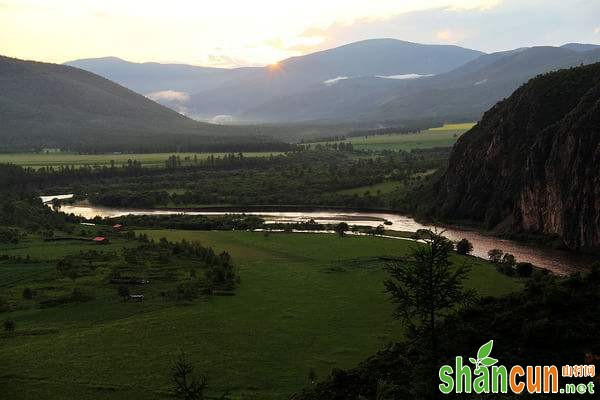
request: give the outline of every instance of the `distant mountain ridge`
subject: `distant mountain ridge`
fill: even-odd
[[[28,149],[44,147],[55,147],[73,149],[122,151],[126,148],[171,149],[180,146],[193,146],[197,148],[210,148],[220,143],[233,142],[232,136],[246,136],[252,131],[246,128],[217,126],[192,120],[102,77],[86,71],[68,66],[20,60],[0,56],[0,149]],[[249,140],[238,138],[240,144]]]
[[[120,69],[104,67],[105,61],[81,60],[67,64],[87,69],[106,77],[146,95],[159,90],[172,90],[184,92],[190,99],[156,99],[164,104],[193,116],[209,119],[217,115],[227,114],[238,116],[248,109],[281,96],[289,95],[322,85],[324,81],[340,77],[415,74],[436,74],[448,71],[480,56],[482,52],[449,45],[425,45],[392,39],[371,39],[281,61],[278,65],[260,68],[221,70],[205,69],[201,67],[194,67],[195,87],[190,83],[186,91],[181,85],[175,84],[166,85],[159,83],[159,78],[150,86],[141,84],[118,73]],[[144,76],[145,64],[126,64],[118,67],[139,70],[140,76]],[[163,71],[171,67],[152,64],[151,68],[162,68]],[[196,90],[199,85],[207,88],[204,90]]]
[[[593,44],[579,43],[568,43],[561,46],[563,48],[565,48],[576,51],[588,51],[598,49],[600,49],[600,45]]]
[[[230,69],[225,68],[203,67],[181,64],[165,64],[153,62],[139,63],[130,62],[116,57],[104,57],[102,58],[73,60],[64,64],[86,70],[111,80],[136,92],[145,95],[155,92],[165,91],[169,90],[190,93],[200,92],[222,84],[229,80],[243,75],[255,69],[251,67]]]
[[[189,116],[199,119],[240,123],[346,123],[364,126],[394,126],[407,119],[466,120],[479,119],[485,110],[536,75],[557,69],[600,61],[600,45],[569,43],[559,47],[544,46],[524,48],[488,54],[455,46],[418,44],[394,39],[371,39],[284,60],[276,65],[261,68],[231,69],[207,68],[176,65],[119,63],[114,68],[115,60],[80,60],[69,64],[90,69],[148,96],[157,101]]]
[[[503,98],[508,96],[523,83],[541,73],[563,68],[600,61],[600,49],[583,52],[553,47],[533,47],[517,50],[483,55],[451,71],[433,76],[410,80],[399,81],[370,77],[343,80],[330,87],[323,86],[295,95],[281,97],[247,110],[244,116],[249,119],[265,120],[272,119],[299,121],[311,118],[330,121],[339,120],[371,121],[390,124],[407,119],[422,118],[438,118],[452,120],[478,120],[484,111]]]

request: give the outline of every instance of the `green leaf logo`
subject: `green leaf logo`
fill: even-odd
[[[490,341],[480,347],[480,348],[477,355],[478,359],[483,359],[490,355],[491,351],[493,347],[493,340],[490,340]]]
[[[498,360],[490,357],[486,357],[486,358],[481,360],[481,364],[487,367],[495,364],[499,361]]]
[[[473,358],[469,358],[470,362],[475,365],[475,373],[479,372],[482,368],[486,368],[496,364],[498,360],[489,356],[491,353],[493,346],[493,340],[491,340],[480,347],[477,354],[477,359]]]

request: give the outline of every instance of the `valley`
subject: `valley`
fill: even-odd
[[[18,326],[17,337],[1,339],[2,375],[10,374],[12,384],[2,388],[12,399],[21,399],[20,386],[27,385],[27,394],[56,400],[69,393],[85,400],[108,393],[115,399],[159,399],[168,389],[169,358],[152,352],[158,347],[163,355],[175,355],[181,348],[193,355],[193,360],[207,375],[213,396],[228,392],[235,398],[282,399],[305,385],[310,371],[325,377],[332,368],[348,368],[402,335],[402,326],[390,318],[392,311],[380,284],[385,277],[382,258],[406,253],[411,243],[384,238],[352,237],[339,238],[333,235],[235,232],[198,232],[167,230],[137,231],[155,239],[198,241],[216,251],[228,250],[239,272],[241,283],[234,296],[178,303],[162,299],[159,292],[165,283],[157,278],[145,287],[130,289],[145,295],[144,303],[127,303],[119,299],[115,286],[105,282],[103,267],[91,275],[73,280],[56,278],[53,262],[65,255],[96,248],[93,244],[23,242],[28,250],[3,246],[2,253],[11,256],[29,254],[37,262],[18,265],[0,264],[0,277],[11,289],[3,292],[7,300],[17,302],[19,310],[10,314]],[[485,262],[476,261],[469,284],[482,295],[497,295],[520,289],[522,281],[499,274]],[[36,302],[74,285],[94,294],[94,299],[85,303],[41,309],[36,308]],[[38,293],[33,301],[19,299],[26,286]],[[99,249],[110,255],[123,245],[120,240]],[[65,381],[66,374],[77,378]]]
[[[556,366],[553,386],[593,389],[598,377],[558,376],[562,365],[597,371],[600,345],[600,52],[597,4],[523,1],[425,2],[329,2],[325,3],[215,2],[89,2],[61,1],[51,6],[7,0],[0,3],[0,37],[7,39],[0,61],[0,400],[387,400],[482,399],[554,398],[529,382],[518,392],[481,389],[513,366]],[[444,387],[444,370],[455,368],[471,375],[454,388]]]

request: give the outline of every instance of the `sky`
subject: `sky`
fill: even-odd
[[[569,42],[600,44],[600,0],[305,0],[301,1],[267,0],[47,0],[0,0],[0,55],[58,63],[84,58],[113,56],[136,62],[156,61],[223,67],[266,65],[288,58],[360,40],[386,37],[422,43],[452,44],[488,52],[538,45],[559,45]]]

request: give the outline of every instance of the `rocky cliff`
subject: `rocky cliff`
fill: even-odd
[[[533,79],[488,111],[474,128],[459,139],[452,152],[447,171],[434,185],[430,213],[443,218],[483,222],[487,228],[499,231],[522,232],[558,236],[568,248],[576,250],[596,250],[600,248],[600,63],[545,74]]]

